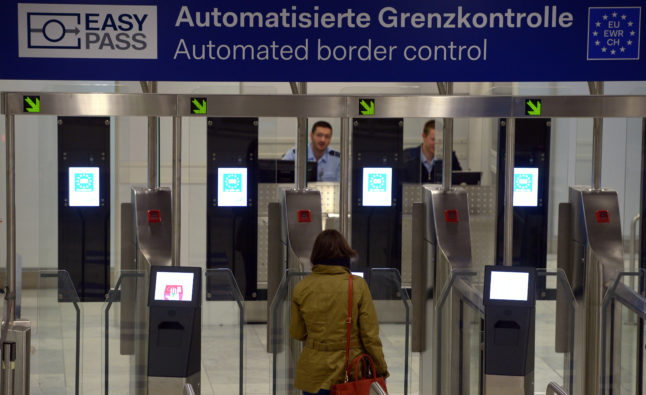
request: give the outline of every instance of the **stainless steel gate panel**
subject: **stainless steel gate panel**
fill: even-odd
[[[440,185],[424,185],[423,198],[425,210],[425,222],[424,239],[427,261],[424,300],[417,300],[412,303],[425,303],[426,324],[420,344],[425,346],[420,357],[420,393],[437,394],[436,383],[441,380],[440,394],[454,394],[460,387],[469,388],[462,384],[470,381],[468,365],[469,358],[462,354],[460,347],[460,323],[461,317],[459,296],[451,290],[444,308],[445,314],[442,319],[442,352],[438,355],[438,340],[436,336],[438,319],[438,296],[448,285],[452,270],[468,270],[472,267],[468,200],[466,190],[458,188],[443,192]]]
[[[623,245],[617,193],[611,190],[595,190],[585,186],[572,186],[569,192],[569,209],[562,212],[570,215],[569,244],[568,259],[558,259],[561,265],[570,263],[563,268],[566,272],[579,306],[575,322],[574,377],[574,389],[570,389],[571,393],[588,394],[600,394],[602,390],[602,376],[611,375],[615,381],[621,380],[620,362],[621,358],[621,338],[617,334],[621,334],[621,312],[616,313],[614,322],[615,336],[603,351],[602,338],[602,324],[603,298],[608,288],[612,285],[623,268]],[[601,363],[604,353],[611,358],[609,371],[601,372]],[[610,353],[611,346],[615,353]]]
[[[171,266],[172,227],[171,204],[171,191],[167,188],[150,189],[141,187],[132,187],[132,201],[134,202],[136,235],[137,239],[138,250],[145,258],[151,266]]]
[[[288,262],[289,268],[293,268],[302,271],[311,271],[311,265],[309,260],[315,239],[322,230],[321,196],[319,191],[305,189],[301,190],[290,189],[284,191],[283,210],[286,240],[289,247],[289,254],[295,257],[292,259],[288,258]],[[307,218],[303,217],[307,214]]]

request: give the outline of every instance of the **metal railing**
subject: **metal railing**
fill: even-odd
[[[386,391],[376,382],[373,382],[370,388],[370,390],[369,395],[388,395]]]
[[[637,225],[641,219],[640,218],[640,214],[638,214],[632,218],[631,225],[630,240],[629,249],[630,253],[629,260],[630,266],[629,270],[633,272],[637,271],[637,259],[639,251],[639,245],[636,234],[637,234]],[[631,279],[631,285],[632,289],[636,289],[636,278],[634,275]]]
[[[187,395],[195,395],[195,392],[191,384],[190,383],[186,383],[184,386],[184,394]]]
[[[554,382],[550,382],[547,387],[546,391],[546,395],[568,395],[568,392],[563,388],[559,385]]]

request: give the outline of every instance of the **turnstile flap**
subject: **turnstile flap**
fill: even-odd
[[[135,220],[135,230],[138,249],[152,266],[172,266],[172,261],[171,249],[172,243],[171,189],[167,188],[162,188],[152,189],[141,187],[132,187],[132,200],[134,204]]]
[[[429,241],[436,237],[438,247],[452,265],[452,269],[465,269],[471,267],[471,255],[469,215],[467,192],[463,189],[459,188],[443,191],[440,185],[426,185],[424,189],[424,199],[431,202],[431,210],[426,214],[430,217],[427,223],[426,235]]]
[[[309,262],[309,258],[316,238],[322,230],[322,221],[321,196],[319,191],[306,189],[302,190],[289,189],[291,190],[284,190],[283,211],[285,218],[288,245],[301,262]]]
[[[573,229],[572,234],[574,241],[585,244],[586,240],[590,248],[602,264],[603,276],[603,284],[608,287],[623,268],[623,244],[617,191],[609,190],[594,190],[587,187],[574,186],[570,188],[570,202],[573,206]],[[581,230],[585,230],[585,234],[581,234]],[[586,238],[581,240],[582,236]]]

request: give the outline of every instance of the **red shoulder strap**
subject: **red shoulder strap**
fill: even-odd
[[[351,336],[352,304],[353,284],[353,277],[351,273],[349,273],[349,286],[348,309],[348,315],[346,320],[347,328],[347,333],[345,353],[345,382],[348,382],[349,378],[349,372],[350,368],[349,357],[350,346]]]

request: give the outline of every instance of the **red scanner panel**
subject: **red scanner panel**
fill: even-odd
[[[448,222],[459,222],[459,218],[458,211],[454,209],[448,209],[450,210],[445,210],[445,221]]]
[[[161,221],[161,214],[160,210],[153,209],[155,210],[149,210],[147,211],[148,223],[160,223]]]
[[[598,223],[606,223],[610,222],[609,214],[608,210],[597,210],[596,213],[596,218]]]
[[[298,210],[297,213],[298,221],[299,223],[306,222],[311,222],[311,211],[309,210]]]

